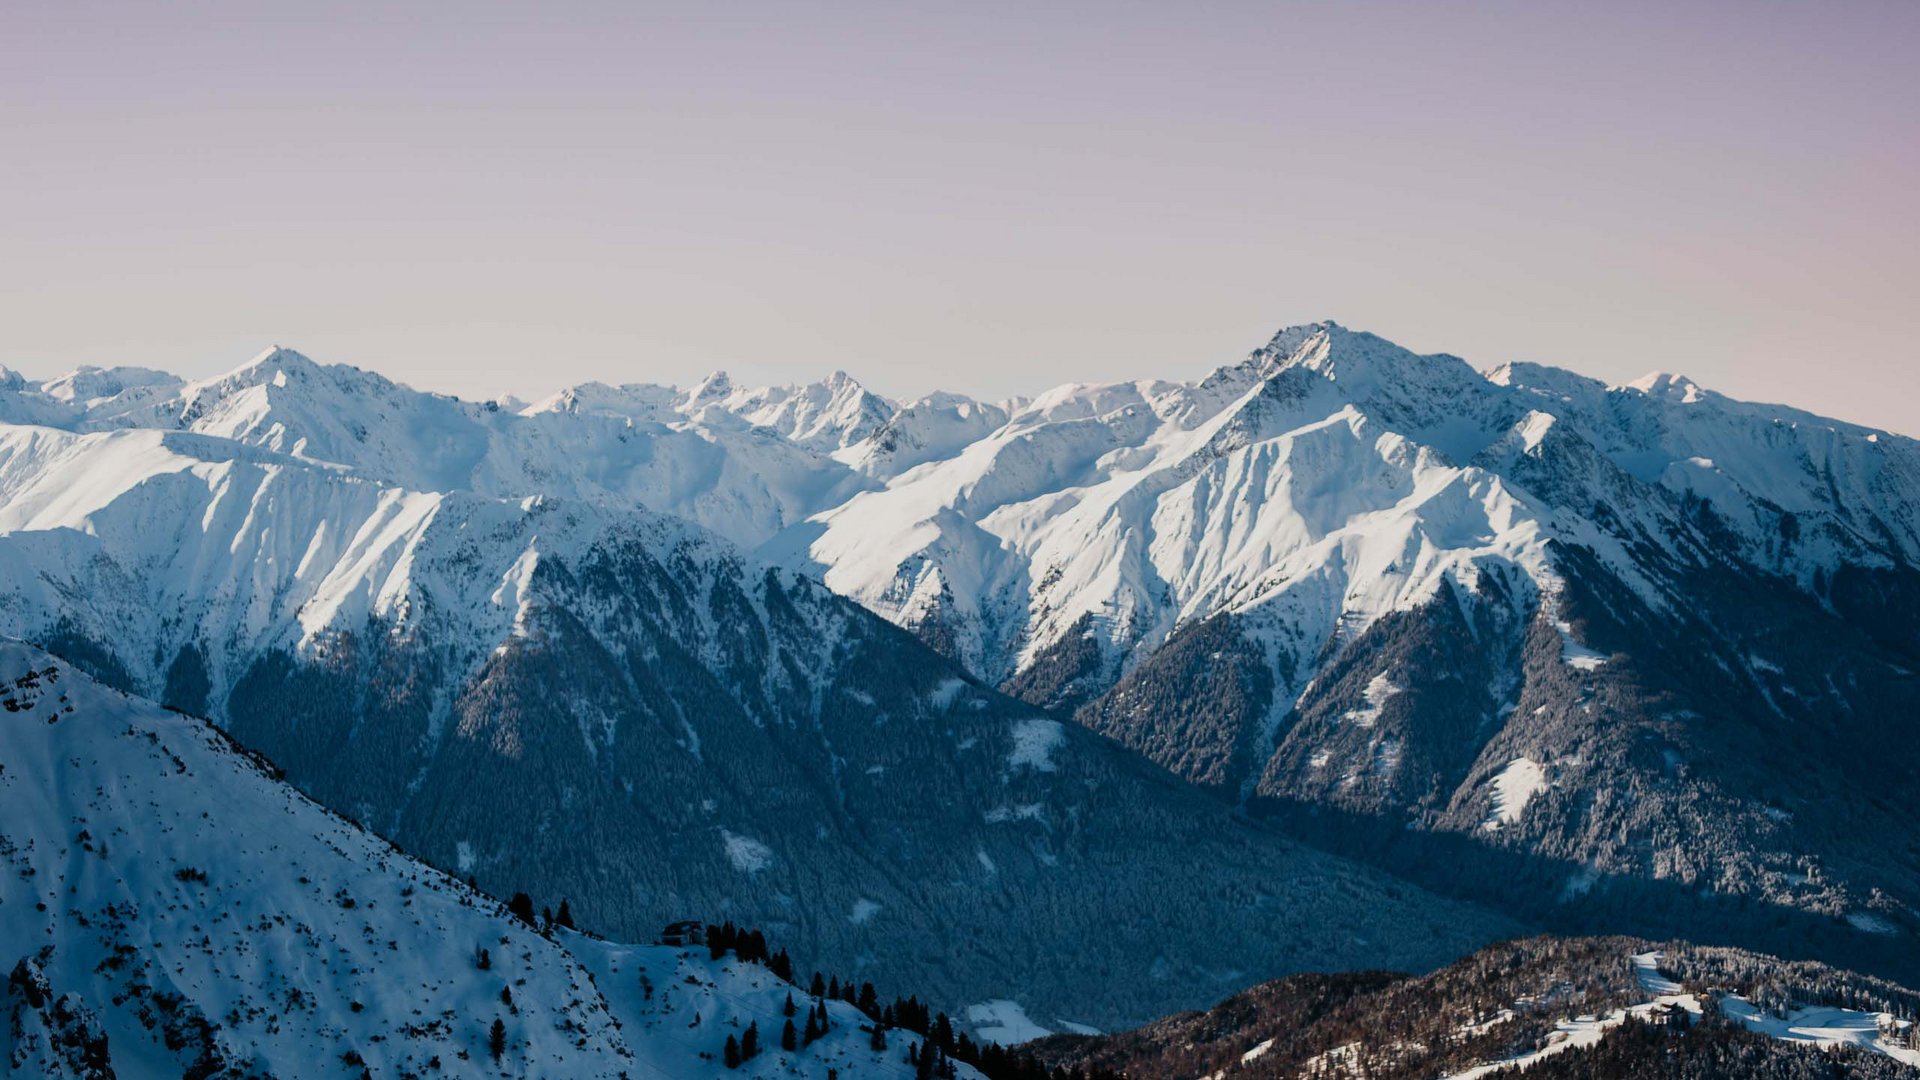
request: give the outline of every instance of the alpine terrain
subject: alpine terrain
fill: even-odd
[[[733,440],[770,460],[832,461],[806,440],[828,420],[777,433],[730,417],[648,421],[534,407],[524,415],[408,391],[377,377],[277,351],[209,383],[129,385],[104,402],[37,386],[17,391],[16,413],[65,424],[0,426],[0,631],[39,643],[112,684],[215,721],[319,801],[500,897],[520,889],[567,900],[580,926],[643,941],[672,919],[729,920],[762,928],[806,964],[943,995],[936,1004],[985,1031],[1144,1022],[1174,1003],[1197,1005],[1268,974],[1356,965],[1431,967],[1518,924],[1294,842],[1105,739],[996,692],[906,634],[791,570],[768,569],[700,525],[633,505],[660,483],[718,524],[778,517],[792,490],[761,504],[771,471],[698,458]],[[88,385],[108,389],[151,376],[98,375]]]
[[[1534,363],[1484,370],[1322,322],[1285,329],[1248,357],[1193,380],[1063,386],[1027,400],[884,399],[842,374],[798,387],[580,385],[536,403],[460,401],[276,348],[224,376],[193,382],[141,368],[84,369],[46,382],[0,373],[0,627],[117,687],[212,720],[321,803],[489,892],[565,897],[582,927],[638,941],[680,917],[758,925],[807,964],[939,994],[938,1005],[1000,1037],[1132,1025],[1292,972],[1430,969],[1523,928],[1736,946],[1920,981],[1920,760],[1906,753],[1920,709],[1920,444],[1901,436],[1713,393],[1671,374],[1614,387]]]
[[[206,724],[99,685],[69,665],[18,642],[0,646],[0,949],[9,973],[0,995],[0,1071],[27,1078],[549,1076],[663,1078],[715,1074],[750,1029],[762,1050],[740,1063],[738,1075],[769,1077],[834,1070],[847,1079],[909,1077],[913,1032],[895,1032],[893,1047],[876,1047],[873,1021],[851,1003],[814,997],[759,964],[701,949],[623,945],[515,916],[507,906],[401,853],[292,790],[264,763]],[[781,1045],[791,1000],[806,1010],[806,1044]],[[966,1064],[953,1063],[955,1077],[978,1077]]]
[[[1371,335],[1318,323],[1285,330],[1245,360],[1194,382],[1064,386],[1013,409],[1005,424],[941,459],[925,461],[787,531],[769,550],[921,637],[1007,692],[1132,747],[1223,799],[1440,888],[1568,929],[1701,934],[1920,976],[1920,777],[1909,744],[1920,708],[1920,442],[1784,408],[1733,401],[1668,374],[1617,387],[1530,363],[1479,372],[1455,356],[1418,356]]]
[[[1205,1011],[1176,1015],[1135,1031],[1105,1037],[1055,1036],[1028,1049],[1058,1066],[1093,1067],[1135,1076],[1279,1077],[1479,1080],[1483,1077],[1731,1077],[1754,1078],[1907,1077],[1920,1062],[1919,993],[1893,983],[1812,963],[1794,963],[1740,950],[1608,938],[1536,938],[1494,945],[1426,977],[1367,972],[1292,977],[1252,988]]]

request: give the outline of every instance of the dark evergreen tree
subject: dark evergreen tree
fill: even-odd
[[[757,1029],[757,1022],[751,1023],[741,1037],[740,1049],[742,1060],[749,1060],[757,1055],[759,1051],[759,1039]]]
[[[568,900],[563,898],[554,920],[557,925],[570,929],[574,929],[575,925]]]
[[[797,1007],[790,991],[786,996],[783,1006],[783,1015],[787,1017],[791,1017],[797,1014]]]
[[[535,921],[535,915],[532,901],[530,896],[523,892],[516,892],[509,901],[508,906],[509,912],[529,925],[533,925]]]
[[[503,1056],[505,1051],[507,1036],[506,1028],[502,1019],[496,1018],[492,1023],[489,1033],[489,1048],[491,1056],[495,1061],[499,1061]]]
[[[784,1050],[789,1051],[797,1050],[799,1045],[799,1035],[791,1019],[787,1019],[784,1023],[781,1039],[781,1045]]]
[[[476,965],[479,970],[490,970],[492,966],[489,950],[483,947],[478,950]]]
[[[723,1060],[727,1068],[738,1068],[742,1060],[739,1043],[734,1035],[730,1034],[726,1038],[723,1050]]]
[[[809,989],[809,994],[817,999],[827,994],[827,987],[820,972],[816,971],[813,975]]]
[[[884,1051],[887,1047],[887,1041],[884,1028],[876,1023],[873,1028],[870,1043],[871,1050]]]

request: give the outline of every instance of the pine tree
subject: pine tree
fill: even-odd
[[[810,1008],[803,1033],[804,1043],[809,1046],[820,1037],[821,1033],[815,1013]]]
[[[768,965],[771,971],[778,977],[787,982],[793,982],[793,968],[791,959],[784,947],[770,958]]]
[[[729,1034],[726,1039],[723,1051],[723,1059],[726,1066],[731,1069],[738,1068],[742,1061],[739,1043],[733,1035]]]
[[[479,970],[490,970],[492,966],[489,950],[483,947],[478,950],[476,965]]]
[[[790,1017],[796,1015],[797,1007],[790,991],[786,996],[783,1008],[783,1016]]]
[[[496,1062],[500,1060],[505,1052],[507,1036],[506,1028],[502,1019],[496,1018],[491,1026],[489,1034],[489,1049],[492,1057]]]
[[[879,1014],[878,1008],[877,994],[871,982],[865,982],[860,988],[857,1005],[860,1010],[870,1016],[877,1018]]]
[[[816,971],[813,975],[809,989],[809,994],[817,999],[827,994],[827,988],[820,972]]]
[[[798,1049],[798,1033],[791,1019],[787,1019],[784,1023],[781,1040],[782,1048],[787,1051],[793,1051]]]
[[[510,987],[503,986],[500,995],[500,1000],[502,1004],[511,1007],[513,1004],[513,1000]]]
[[[872,1030],[872,1036],[870,1042],[871,1049],[878,1051],[884,1051],[887,1047],[887,1040],[885,1034],[885,1029],[876,1023]]]
[[[759,1051],[757,1021],[750,1024],[742,1036],[740,1049],[742,1060],[748,1060],[756,1056]]]
[[[554,920],[557,925],[570,929],[574,929],[575,925],[568,900],[563,898]]]
[[[509,912],[529,925],[533,925],[535,920],[533,904],[530,896],[523,892],[515,892],[509,902],[508,906]]]

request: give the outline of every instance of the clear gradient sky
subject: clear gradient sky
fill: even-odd
[[[753,379],[800,380],[841,367],[889,394],[947,388],[1000,397],[1072,380],[1194,376],[1236,358],[1282,324],[1328,318],[1485,365],[1531,358],[1621,382],[1653,369],[1678,370],[1721,390],[1920,434],[1920,3],[965,3],[149,3],[13,0],[0,6],[0,363],[46,375],[82,363],[138,363],[209,375],[274,342],[462,395],[536,394],[580,380],[688,382],[718,366]]]

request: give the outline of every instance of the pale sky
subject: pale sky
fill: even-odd
[[[198,377],[231,367],[274,342],[462,396],[535,395],[581,380],[687,382],[721,366],[747,379],[805,381],[840,367],[891,395],[946,388],[999,398],[1068,381],[1191,377],[1239,357],[1284,324],[1327,318],[1484,367],[1519,358],[1557,364],[1618,383],[1663,368],[1729,393],[1920,434],[1920,209],[1920,3],[832,4],[65,2],[14,0],[0,7],[0,363],[46,376],[82,363],[143,363]]]

